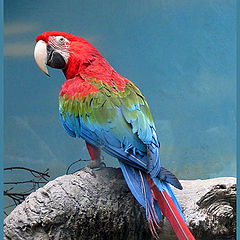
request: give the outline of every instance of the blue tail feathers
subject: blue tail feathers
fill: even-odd
[[[144,173],[140,170],[130,166],[120,161],[121,170],[129,188],[134,196],[137,200],[146,210],[146,214],[148,221],[149,221],[151,230],[155,231],[154,229],[154,225],[158,225],[158,224],[161,220],[162,215],[159,207],[157,202],[154,199],[152,193],[151,188],[148,183]]]
[[[153,198],[153,194],[150,186],[147,180],[144,172],[120,161],[121,170],[129,188],[134,196],[141,205],[145,208],[146,212],[146,216],[149,222],[150,228],[153,233],[155,233],[154,225],[158,226],[158,223],[161,221],[162,215],[160,208],[157,201]],[[171,198],[176,206],[180,214],[184,221],[186,220],[182,212],[181,208],[168,183],[162,180],[158,177],[152,177],[154,183],[157,187],[159,191],[165,190]]]
[[[169,183],[175,187],[181,190],[182,190],[182,186],[181,184],[175,175],[168,170],[162,167],[160,167],[160,171],[158,175],[158,176],[160,179]]]

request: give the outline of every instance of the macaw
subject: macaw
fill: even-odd
[[[81,137],[86,141],[86,145],[92,161],[89,165],[92,168],[101,166],[101,150],[118,159],[124,177],[130,190],[139,203],[146,209],[146,215],[150,229],[154,237],[158,238],[155,227],[159,224],[163,213],[165,215],[172,226],[179,240],[192,240],[194,238],[187,226],[181,209],[171,189],[170,184],[179,189],[183,189],[178,179],[172,173],[160,165],[159,152],[159,142],[157,137],[156,130],[148,105],[145,98],[138,88],[130,81],[116,72],[98,51],[98,50],[87,41],[80,37],[68,33],[56,31],[49,31],[41,34],[36,38],[36,45],[34,51],[34,55],[36,63],[43,72],[49,76],[47,66],[63,70],[66,79],[61,88],[59,96],[59,113],[62,124],[67,133],[73,137]]]

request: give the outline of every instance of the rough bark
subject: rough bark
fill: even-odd
[[[23,240],[72,239],[93,239],[97,240],[106,239],[130,239],[143,240],[152,239],[151,234],[148,228],[144,210],[136,201],[130,192],[122,176],[120,169],[106,168],[96,171],[86,168],[74,174],[61,176],[29,195],[25,201],[14,209],[4,222],[4,239],[9,240]],[[217,240],[236,239],[236,178],[215,178],[217,179],[199,180],[182,180],[183,190],[181,191],[173,189],[185,214],[187,223],[193,234],[198,240],[219,239]],[[159,236],[162,240],[166,239],[171,240],[177,239],[167,220],[164,218],[162,222]]]

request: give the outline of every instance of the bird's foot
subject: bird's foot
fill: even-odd
[[[106,164],[102,161],[100,161],[104,159],[103,158],[98,160],[93,160],[88,164],[85,166],[91,169],[100,169],[106,167]]]

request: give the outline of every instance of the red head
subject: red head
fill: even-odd
[[[42,71],[48,75],[48,71],[46,65],[55,68],[62,69],[67,78],[74,77],[77,73],[83,69],[97,58],[102,58],[98,51],[88,42],[82,38],[76,36],[68,33],[56,31],[49,31],[43,33],[36,38],[36,44],[34,53],[35,59],[39,67]]]

